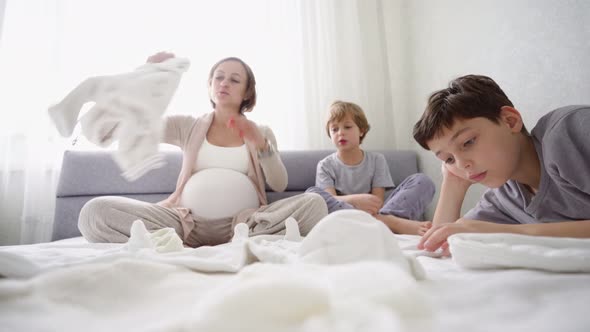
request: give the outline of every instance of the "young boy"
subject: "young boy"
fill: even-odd
[[[423,235],[430,226],[431,222],[421,222],[417,221],[423,214],[426,207],[432,200],[435,190],[433,182],[425,174],[415,174],[408,177],[398,186],[394,190],[384,202],[385,190],[394,187],[385,157],[380,153],[365,151],[359,147],[370,128],[365,115],[361,108],[356,104],[342,101],[336,101],[330,107],[329,119],[326,125],[326,130],[338,151],[318,162],[316,177],[316,187],[311,187],[306,191],[320,194],[326,201],[329,213],[341,209],[359,209],[367,212],[383,222],[394,232],[400,234],[408,234]]]
[[[421,146],[433,152],[442,162],[443,179],[440,196],[433,220],[433,225],[420,240],[419,248],[431,251],[441,248],[446,251],[448,247],[446,240],[451,234],[465,232],[515,233],[532,235],[585,238],[590,237],[590,122],[590,106],[569,106],[552,111],[540,119],[530,135],[525,128],[521,115],[498,85],[490,77],[469,75],[458,78],[451,82],[448,88],[435,92],[430,96],[425,112],[414,128],[414,137]],[[461,219],[459,211],[469,186],[474,183],[480,183],[489,187],[477,205]]]

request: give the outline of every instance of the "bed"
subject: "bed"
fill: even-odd
[[[439,253],[427,253],[417,249],[418,236],[392,234],[384,225],[364,212],[347,210],[331,214],[325,218],[305,237],[300,236],[293,220],[287,220],[287,235],[250,237],[238,224],[232,242],[215,247],[183,248],[170,230],[150,234],[140,222],[134,223],[131,238],[127,244],[92,244],[77,236],[66,236],[53,243],[0,247],[0,330],[9,331],[385,331],[588,331],[590,327],[587,305],[590,300],[590,242],[586,240],[524,237],[505,234],[476,234],[456,235],[449,240],[454,258],[441,258]]]

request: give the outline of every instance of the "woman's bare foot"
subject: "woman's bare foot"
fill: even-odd
[[[418,221],[410,220],[402,218],[392,215],[386,215],[378,214],[374,217],[381,221],[393,232],[399,234],[424,235],[433,224],[429,221]]]

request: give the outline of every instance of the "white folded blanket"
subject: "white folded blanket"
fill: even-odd
[[[583,239],[552,237],[532,236],[513,234],[495,234],[462,233],[449,236],[448,241],[453,259],[461,267],[472,269],[522,268],[561,272],[590,272],[590,239]]]

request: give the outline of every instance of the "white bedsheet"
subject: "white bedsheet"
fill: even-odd
[[[379,231],[380,223],[370,223],[365,215],[344,213],[332,215],[318,225],[317,232],[300,241],[294,236],[257,238],[249,242],[239,238],[233,243],[253,244],[241,266],[234,272],[200,272],[184,260],[168,261],[152,259],[145,249],[142,257],[121,253],[126,245],[108,244],[89,244],[80,238],[46,244],[0,248],[0,260],[12,255],[21,259],[5,259],[17,266],[26,261],[33,267],[19,279],[12,278],[0,279],[0,331],[15,331],[304,331],[586,331],[590,325],[587,304],[590,300],[590,273],[559,273],[525,269],[504,269],[470,270],[460,267],[452,259],[431,257],[415,248],[419,237],[395,235]],[[201,256],[204,260],[232,256],[229,244],[210,248],[212,256]],[[416,271],[417,267],[425,270],[424,281]],[[163,257],[174,253],[158,254]],[[8,270],[1,264],[0,270]]]

